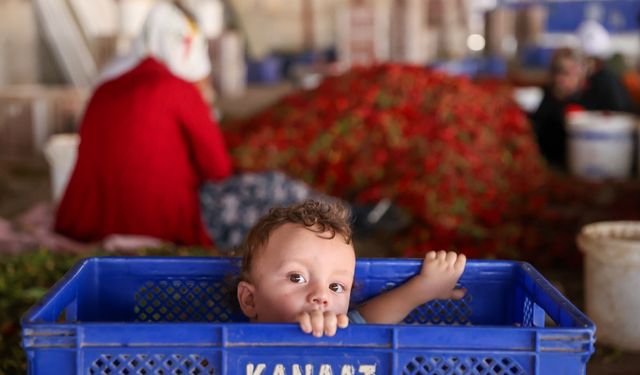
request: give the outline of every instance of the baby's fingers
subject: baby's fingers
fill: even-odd
[[[309,314],[305,312],[303,312],[298,316],[298,320],[300,327],[303,332],[308,334],[312,332],[312,329],[311,318]]]
[[[430,251],[425,254],[424,260],[422,264],[421,271],[423,273],[427,273],[428,271],[427,270],[436,266],[438,262],[437,258],[439,254],[435,251]]]
[[[324,334],[331,337],[335,335],[337,328],[337,317],[334,313],[330,312],[325,312],[324,315]]]
[[[455,263],[457,259],[458,255],[457,253],[453,251],[448,251],[445,257],[446,264],[453,266]]]
[[[432,260],[436,258],[437,256],[436,252],[434,251],[428,251],[425,256],[425,260]]]
[[[349,320],[347,315],[345,314],[339,314],[337,317],[337,324],[339,328],[347,328],[349,323]]]
[[[456,300],[462,299],[466,294],[467,293],[467,289],[465,288],[456,288],[458,289],[453,289],[451,293],[451,297],[449,298]]]
[[[318,310],[315,310],[310,313],[311,323],[311,328],[312,334],[316,337],[322,337],[324,330],[324,317],[323,312]]]
[[[457,270],[463,270],[466,264],[466,256],[463,254],[459,254],[455,262],[454,267]]]
[[[349,322],[348,318],[346,314],[340,314],[336,315],[335,313],[331,312],[324,312],[324,328],[325,326],[324,333],[328,336],[334,336],[338,328],[346,328]]]

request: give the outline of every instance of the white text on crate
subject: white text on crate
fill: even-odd
[[[376,375],[376,365],[357,365],[357,373],[356,366],[347,364],[339,365],[323,364],[317,365],[311,364],[307,364],[303,366],[299,364],[294,364],[290,366],[286,366],[282,364],[270,365],[263,363],[254,364],[249,362],[246,366],[246,375],[312,375],[316,374],[315,370],[318,369],[317,375]]]

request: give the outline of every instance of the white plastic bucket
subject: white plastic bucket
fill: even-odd
[[[578,248],[585,254],[584,263],[584,287],[586,312],[596,323],[598,340],[623,349],[640,350],[640,221],[614,221],[590,224],[582,228],[577,237]]]
[[[45,145],[44,152],[46,158],[49,164],[50,170],[52,193],[52,198],[54,203],[58,202],[64,192],[76,162],[78,145],[79,145],[79,136],[76,134],[58,134],[50,137]]]
[[[581,176],[590,179],[616,178],[621,179],[628,178],[631,172],[633,156],[633,143],[635,127],[635,117],[626,114],[594,112],[587,111],[571,114],[567,119],[567,135],[568,163],[570,171],[575,175]]]

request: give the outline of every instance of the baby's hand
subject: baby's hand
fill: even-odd
[[[323,333],[327,336],[334,336],[338,328],[346,328],[348,325],[348,318],[346,314],[336,314],[333,312],[327,311],[323,312],[315,309],[314,311],[301,313],[298,317],[298,321],[303,332],[312,334],[316,337],[322,337]]]
[[[424,295],[432,299],[461,299],[467,290],[461,289],[455,289],[456,284],[464,270],[466,262],[466,257],[462,254],[459,255],[451,251],[448,253],[442,250],[437,252],[433,251],[428,252],[425,256],[421,271],[418,277],[424,289]]]

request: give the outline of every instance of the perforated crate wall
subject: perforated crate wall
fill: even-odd
[[[58,374],[155,374],[258,374],[262,375],[283,374],[458,374],[462,375],[583,374],[593,350],[595,328],[592,322],[527,263],[470,260],[459,283],[469,291],[462,300],[433,301],[417,308],[399,325],[354,325],[338,331],[335,337],[316,338],[302,333],[296,324],[251,324],[234,307],[234,288],[227,276],[237,274],[238,260],[225,258],[92,258],[80,263],[52,288],[40,303],[32,308],[22,320],[23,346],[27,353],[29,373],[37,375]],[[353,303],[357,304],[408,279],[420,269],[420,260],[394,259],[370,259],[357,261]]]

